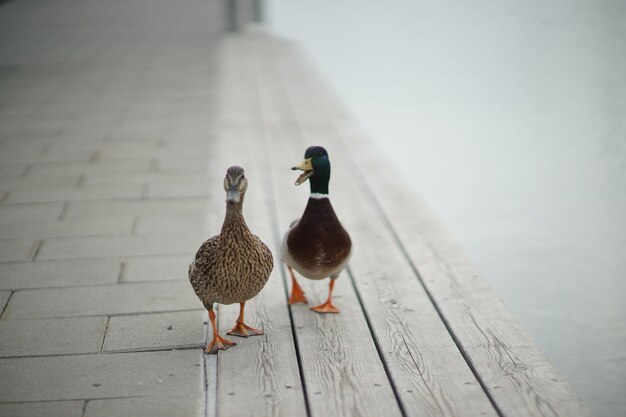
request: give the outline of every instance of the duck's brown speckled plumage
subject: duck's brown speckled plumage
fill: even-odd
[[[273,268],[273,259],[271,251],[257,236],[251,233],[246,224],[241,211],[241,205],[228,205],[226,217],[220,234],[212,237],[204,242],[198,250],[194,261],[189,268],[189,277],[194,290],[207,309],[212,307],[213,303],[227,304],[240,303],[248,300],[257,295],[266,283]]]

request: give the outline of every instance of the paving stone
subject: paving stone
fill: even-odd
[[[0,240],[0,262],[17,261],[25,261],[31,259],[39,244],[39,240],[25,239],[14,239],[12,240]]]
[[[193,255],[166,255],[162,256],[129,257],[124,259],[120,280],[124,282],[143,281],[149,281],[172,280],[177,279],[184,280],[188,280],[188,267],[193,259]]]
[[[177,183],[157,183],[149,184],[147,194],[148,198],[161,198],[166,197],[170,198],[175,197],[208,197],[212,188],[208,180],[200,181],[197,180],[193,182]]]
[[[81,150],[71,149],[73,150],[63,153],[25,152],[9,152],[0,154],[0,164],[15,163],[32,163],[55,162],[84,161],[89,161],[93,152],[89,150]]]
[[[26,171],[29,165],[25,164],[13,164],[9,165],[0,165],[0,178],[16,178],[22,176]]]
[[[28,203],[22,204],[0,205],[0,218],[4,221],[22,219],[35,219],[39,218],[54,219],[59,217],[64,207],[64,203],[58,202],[52,202],[48,203]],[[0,229],[0,236],[2,235],[2,231]]]
[[[125,214],[133,214],[137,215],[144,214],[198,214],[208,212],[210,199],[206,198],[179,198],[175,199],[124,200],[98,201],[81,201],[69,202],[63,216],[68,217],[95,216]]]
[[[0,289],[19,289],[53,287],[76,286],[113,284],[117,283],[120,271],[121,259],[117,258],[93,259],[37,261],[33,262],[12,262],[0,263]]]
[[[89,173],[85,175],[82,182],[84,185],[99,184],[130,183],[145,183],[149,184],[158,183],[181,184],[199,179],[194,173],[174,172],[167,173],[155,171],[135,171],[137,172],[113,173]]]
[[[208,213],[200,215],[160,215],[138,216],[135,226],[135,233],[142,235],[146,235],[158,233],[177,233],[181,234],[190,233],[195,233],[201,230],[206,230],[207,227]]]
[[[79,317],[75,318],[40,319],[36,320],[0,320],[0,357],[27,356],[37,356],[63,354],[96,353],[100,352],[105,330],[106,317]]]
[[[203,308],[196,296],[190,284],[186,279],[179,281],[170,281],[94,286],[37,289],[16,291],[12,296],[2,316],[3,320],[18,319],[66,317],[108,315],[118,315],[138,313],[176,311]]]
[[[75,173],[81,174],[93,172],[102,172],[100,173],[127,171],[136,171],[140,169],[148,170],[151,163],[149,159],[120,159],[116,160],[99,161],[81,162],[54,162],[33,164],[26,175],[70,174]]]
[[[0,359],[0,373],[13,377],[0,379],[0,402],[92,399],[118,397],[143,396],[186,396],[201,399],[204,384],[203,377],[203,353],[201,349],[193,350],[113,354],[81,355]]]
[[[10,192],[8,197],[4,203],[23,203],[38,202],[61,201],[90,200],[101,200],[131,198],[140,198],[142,190],[141,185],[135,184],[116,184],[114,185],[93,185],[89,186],[61,187],[38,188],[26,189],[20,189]]]
[[[40,402],[14,403],[0,403],[0,416],[9,417],[81,417],[84,405],[84,401],[44,401]]]
[[[12,136],[15,136],[24,138],[33,136],[36,137],[55,137],[60,136],[63,128],[62,126],[46,125],[42,124],[38,125],[33,122],[32,124],[21,124]]]
[[[31,152],[40,153],[45,151],[47,147],[51,140],[34,141],[30,141],[12,140],[8,137],[0,140],[0,152],[6,154],[12,152],[18,153]],[[9,160],[8,164],[12,164],[16,163],[12,160]]]
[[[47,219],[42,219],[4,220],[0,215],[0,227],[2,238],[8,239],[21,238],[37,238],[56,237],[79,236],[102,235],[130,234],[132,230],[133,220],[132,216],[115,216],[92,218]]]
[[[0,312],[2,312],[10,296],[12,291],[0,291]]]
[[[42,154],[42,148],[40,145],[38,149],[30,146],[12,147],[13,148],[3,145],[0,149],[0,165],[13,164],[26,164],[30,163],[30,159],[35,159]],[[14,141],[9,143],[15,143]]]
[[[156,164],[159,171],[177,170],[180,171],[198,172],[198,175],[203,175],[208,172],[209,166],[208,156],[205,158],[173,158],[169,157],[165,158],[159,158]]]
[[[93,400],[88,402],[84,417],[162,417],[185,416],[194,416],[204,409],[204,405],[199,400],[186,397],[175,397],[170,396],[161,398],[150,397],[113,399]]]
[[[198,145],[207,145],[198,141],[184,140],[176,140],[173,146],[163,139],[158,139],[156,145],[148,146],[134,141],[113,143],[108,145],[98,152],[97,156],[99,160],[121,159],[146,157],[153,158],[162,158],[166,159],[173,158],[197,158],[198,154]],[[165,136],[161,132],[159,136]]]
[[[14,134],[17,128],[18,123],[14,121],[8,123],[5,121],[7,116],[11,116],[3,112],[4,109],[0,106],[0,139],[5,135],[10,135]],[[5,94],[8,92],[3,88],[3,94]]]
[[[104,352],[136,350],[145,350],[159,348],[203,347],[206,339],[207,325],[203,324],[207,321],[207,313],[204,309],[199,311],[190,311],[122,316],[111,317],[106,336],[104,346]]]
[[[37,255],[37,260],[56,259],[127,256],[174,254],[194,254],[200,245],[206,238],[202,230],[194,234],[177,234],[146,236],[99,236],[56,238],[45,239]]]
[[[75,186],[78,182],[80,178],[80,174],[62,174],[58,175],[34,176],[28,176],[16,178],[0,178],[0,185],[3,189],[12,190],[27,188],[50,186],[55,186],[68,187]]]

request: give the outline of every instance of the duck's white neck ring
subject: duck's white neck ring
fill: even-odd
[[[318,193],[311,193],[310,196],[310,198],[317,199],[321,199],[328,198],[328,194]]]

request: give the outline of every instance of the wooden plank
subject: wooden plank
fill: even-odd
[[[332,162],[333,178],[331,185],[332,200],[337,210],[345,215],[341,217],[351,234],[355,249],[350,265],[355,284],[375,335],[407,415],[424,416],[496,416],[496,411],[468,366],[393,237],[364,188],[363,179],[356,175],[351,161],[346,155],[347,151],[334,135],[332,121],[306,101],[304,105],[297,88],[302,79],[296,77],[287,82],[289,93],[303,148],[306,144],[321,143],[329,149]],[[282,73],[288,72],[289,59],[282,61]]]
[[[326,107],[327,117],[334,120],[334,128],[352,159],[354,172],[364,178],[372,200],[378,203],[379,214],[392,226],[395,237],[402,246],[406,256],[419,273],[420,278],[467,360],[478,376],[485,390],[495,403],[500,414],[510,416],[587,416],[592,415],[587,407],[535,344],[532,339],[499,299],[487,281],[477,271],[458,244],[427,206],[412,191],[411,185],[406,183],[391,165],[379,155],[354,124],[337,110],[336,102],[320,82],[310,79],[308,88],[301,87],[299,94],[306,95],[314,108]],[[292,73],[299,73],[299,65]]]
[[[401,416],[401,410],[378,354],[357,296],[345,271],[335,285],[336,303],[341,310],[340,315],[319,315],[310,311],[308,306],[296,305],[291,308],[295,325],[311,416],[338,416],[371,415]],[[251,44],[256,55],[258,84],[268,149],[268,159],[272,177],[280,233],[275,237],[280,238],[292,220],[300,215],[308,197],[308,192],[299,191],[300,197],[293,184],[294,175],[289,169],[289,161],[298,162],[304,151],[293,124],[286,122],[280,114],[289,105],[278,102],[277,97],[285,97],[281,84],[276,82],[277,74],[269,56],[263,52],[265,46],[254,40]],[[301,277],[300,281],[304,288],[311,304],[322,302],[327,293],[327,281],[314,284]]]
[[[384,213],[438,308],[448,323],[448,327],[477,373],[487,391],[502,411],[511,416],[586,416],[591,414],[578,396],[543,355],[527,333],[499,299],[487,281],[481,277],[458,245],[423,203],[406,195],[410,185],[386,176],[368,176],[369,189],[375,189]],[[364,145],[352,143],[349,149],[360,148],[355,158],[364,164],[377,163],[364,156]],[[385,172],[393,172],[388,165],[377,165]],[[401,200],[403,204],[393,204]]]
[[[354,276],[354,280],[373,329],[408,415],[451,416],[496,416],[496,411],[474,376],[420,284],[389,230],[372,205],[369,197],[363,193],[361,179],[355,177],[339,147],[335,146],[336,152],[333,158],[335,190],[350,190],[346,193],[337,193],[336,207],[351,215],[345,218],[346,226],[352,231],[355,247],[359,249],[351,261],[350,268]],[[351,177],[356,181],[345,181]]]
[[[275,258],[275,267],[266,286],[259,295],[246,304],[246,323],[262,330],[266,334],[245,339],[224,334],[234,325],[239,312],[239,305],[219,306],[218,319],[221,334],[238,343],[236,347],[218,353],[217,366],[216,416],[220,417],[241,416],[292,416],[303,417],[307,415],[304,394],[301,383],[288,308],[278,260]],[[241,60],[226,40],[220,54],[220,95],[231,99],[220,103],[217,126],[213,142],[210,165],[212,182],[206,186],[211,189],[212,201],[212,211],[209,217],[210,229],[215,234],[219,232],[225,211],[224,193],[222,182],[227,168],[232,165],[243,165],[249,180],[249,186],[244,203],[244,215],[249,228],[271,247],[273,236],[265,189],[262,179],[266,174],[263,160],[258,159],[259,142],[249,127],[253,122],[245,102],[251,88],[241,77]]]

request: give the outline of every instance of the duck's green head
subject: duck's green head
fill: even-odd
[[[244,169],[239,166],[231,166],[227,170],[223,185],[226,192],[226,202],[229,204],[241,204],[245,193],[247,189],[247,180],[244,174]]]
[[[326,150],[320,146],[310,146],[305,152],[304,159],[299,165],[292,167],[292,170],[300,170],[305,171],[295,180],[295,185],[300,185],[308,179],[310,181],[311,193],[328,194],[328,185],[331,171],[329,158]]]

